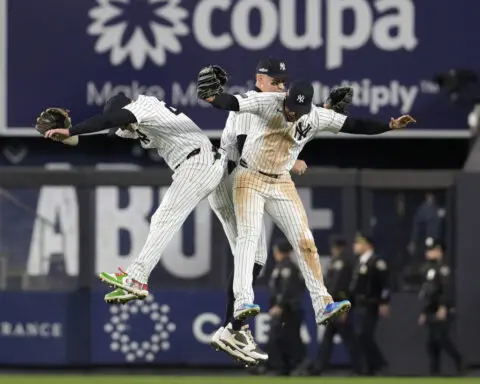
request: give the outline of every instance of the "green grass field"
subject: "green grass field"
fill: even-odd
[[[107,384],[246,384],[290,384],[297,382],[304,384],[365,384],[369,383],[388,384],[441,384],[445,383],[474,384],[480,384],[480,378],[384,378],[380,377],[370,378],[331,378],[327,377],[313,378],[281,378],[249,376],[234,377],[220,376],[153,376],[131,375],[120,376],[106,375],[101,376],[97,375],[73,376],[60,374],[55,376],[41,375],[0,375],[0,384],[94,384],[98,383]]]

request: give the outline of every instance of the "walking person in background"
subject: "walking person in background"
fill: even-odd
[[[351,293],[354,306],[354,313],[355,328],[358,339],[364,365],[364,373],[368,375],[373,375],[377,374],[388,365],[375,339],[375,332],[379,317],[387,318],[389,314],[389,309],[390,293],[388,279],[388,271],[386,262],[375,253],[375,247],[373,239],[369,236],[358,234],[354,243],[354,252],[358,257],[358,261],[354,270],[350,288]]]
[[[353,327],[353,315],[345,313],[327,325],[322,341],[319,347],[317,362],[312,368],[312,374],[319,375],[323,373],[328,367],[333,350],[333,340],[335,335],[340,335],[348,350],[350,357],[352,369],[355,374],[361,374],[361,361],[360,354]],[[349,286],[351,282],[354,268],[354,261],[351,253],[347,251],[347,244],[346,240],[340,237],[334,237],[331,242],[331,252],[332,258],[330,268],[328,269],[325,281],[335,301],[347,300],[350,296]]]
[[[300,330],[304,317],[304,311],[302,307],[302,301],[306,288],[302,275],[298,267],[291,259],[292,247],[287,241],[281,241],[274,246],[273,253],[276,264],[269,281],[270,295],[270,330],[268,348],[269,359],[267,369],[279,375],[289,375],[303,362],[306,353],[305,348],[300,336]]]
[[[438,375],[441,371],[441,353],[443,349],[454,361],[457,373],[461,374],[463,370],[462,358],[455,345],[451,339],[449,333],[455,310],[452,294],[452,281],[451,270],[443,261],[443,246],[437,242],[428,247],[425,255],[427,260],[423,270],[424,282],[420,293],[420,297],[423,303],[423,309],[419,319],[419,325],[426,325],[428,331],[427,342],[427,351],[430,361],[429,367],[431,375]]]

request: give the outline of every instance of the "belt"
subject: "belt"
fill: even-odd
[[[178,164],[174,169],[178,169],[183,162],[197,155],[201,152],[201,148],[196,148],[187,155],[185,159]],[[220,159],[221,158],[221,154],[216,147],[212,147],[212,152],[214,152],[214,160],[216,161]]]
[[[260,171],[255,171],[257,172],[265,176],[266,176],[277,179],[281,177],[281,174],[271,174]],[[241,159],[240,160],[239,164],[243,167],[248,169],[248,164],[244,161],[246,160]]]

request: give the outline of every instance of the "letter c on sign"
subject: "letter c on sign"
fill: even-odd
[[[204,329],[203,329],[206,323],[209,323],[217,327],[220,323],[220,317],[213,313],[203,313],[196,317],[192,325],[192,329],[194,336],[199,342],[207,344],[209,343],[212,335],[213,334],[205,333]]]

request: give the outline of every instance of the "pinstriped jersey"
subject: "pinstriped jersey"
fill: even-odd
[[[225,127],[222,133],[220,147],[226,151],[227,157],[230,160],[237,162],[239,161],[240,157],[237,144],[237,136],[242,135],[248,135],[250,127],[255,116],[245,113],[241,114],[236,112],[230,112],[227,119]],[[252,90],[245,93],[247,95],[256,94],[257,91]]]
[[[340,131],[344,123],[346,116],[334,112],[334,111],[312,105],[312,109],[310,113],[303,116],[297,121],[292,123],[286,121],[283,112],[283,104],[286,93],[255,93],[237,95],[240,109],[237,115],[247,114],[252,116],[249,133],[243,149],[242,157],[246,162],[249,168],[271,174],[280,174],[288,172],[293,166],[305,144],[314,138],[319,131],[329,131],[336,134]]]
[[[143,148],[155,148],[171,169],[173,169],[185,159],[189,153],[198,148],[211,148],[212,144],[208,138],[202,131],[189,117],[155,97],[140,95],[137,100],[123,107],[133,113],[138,123],[133,125],[134,132],[118,130],[116,134],[122,137],[135,138],[139,139]]]

